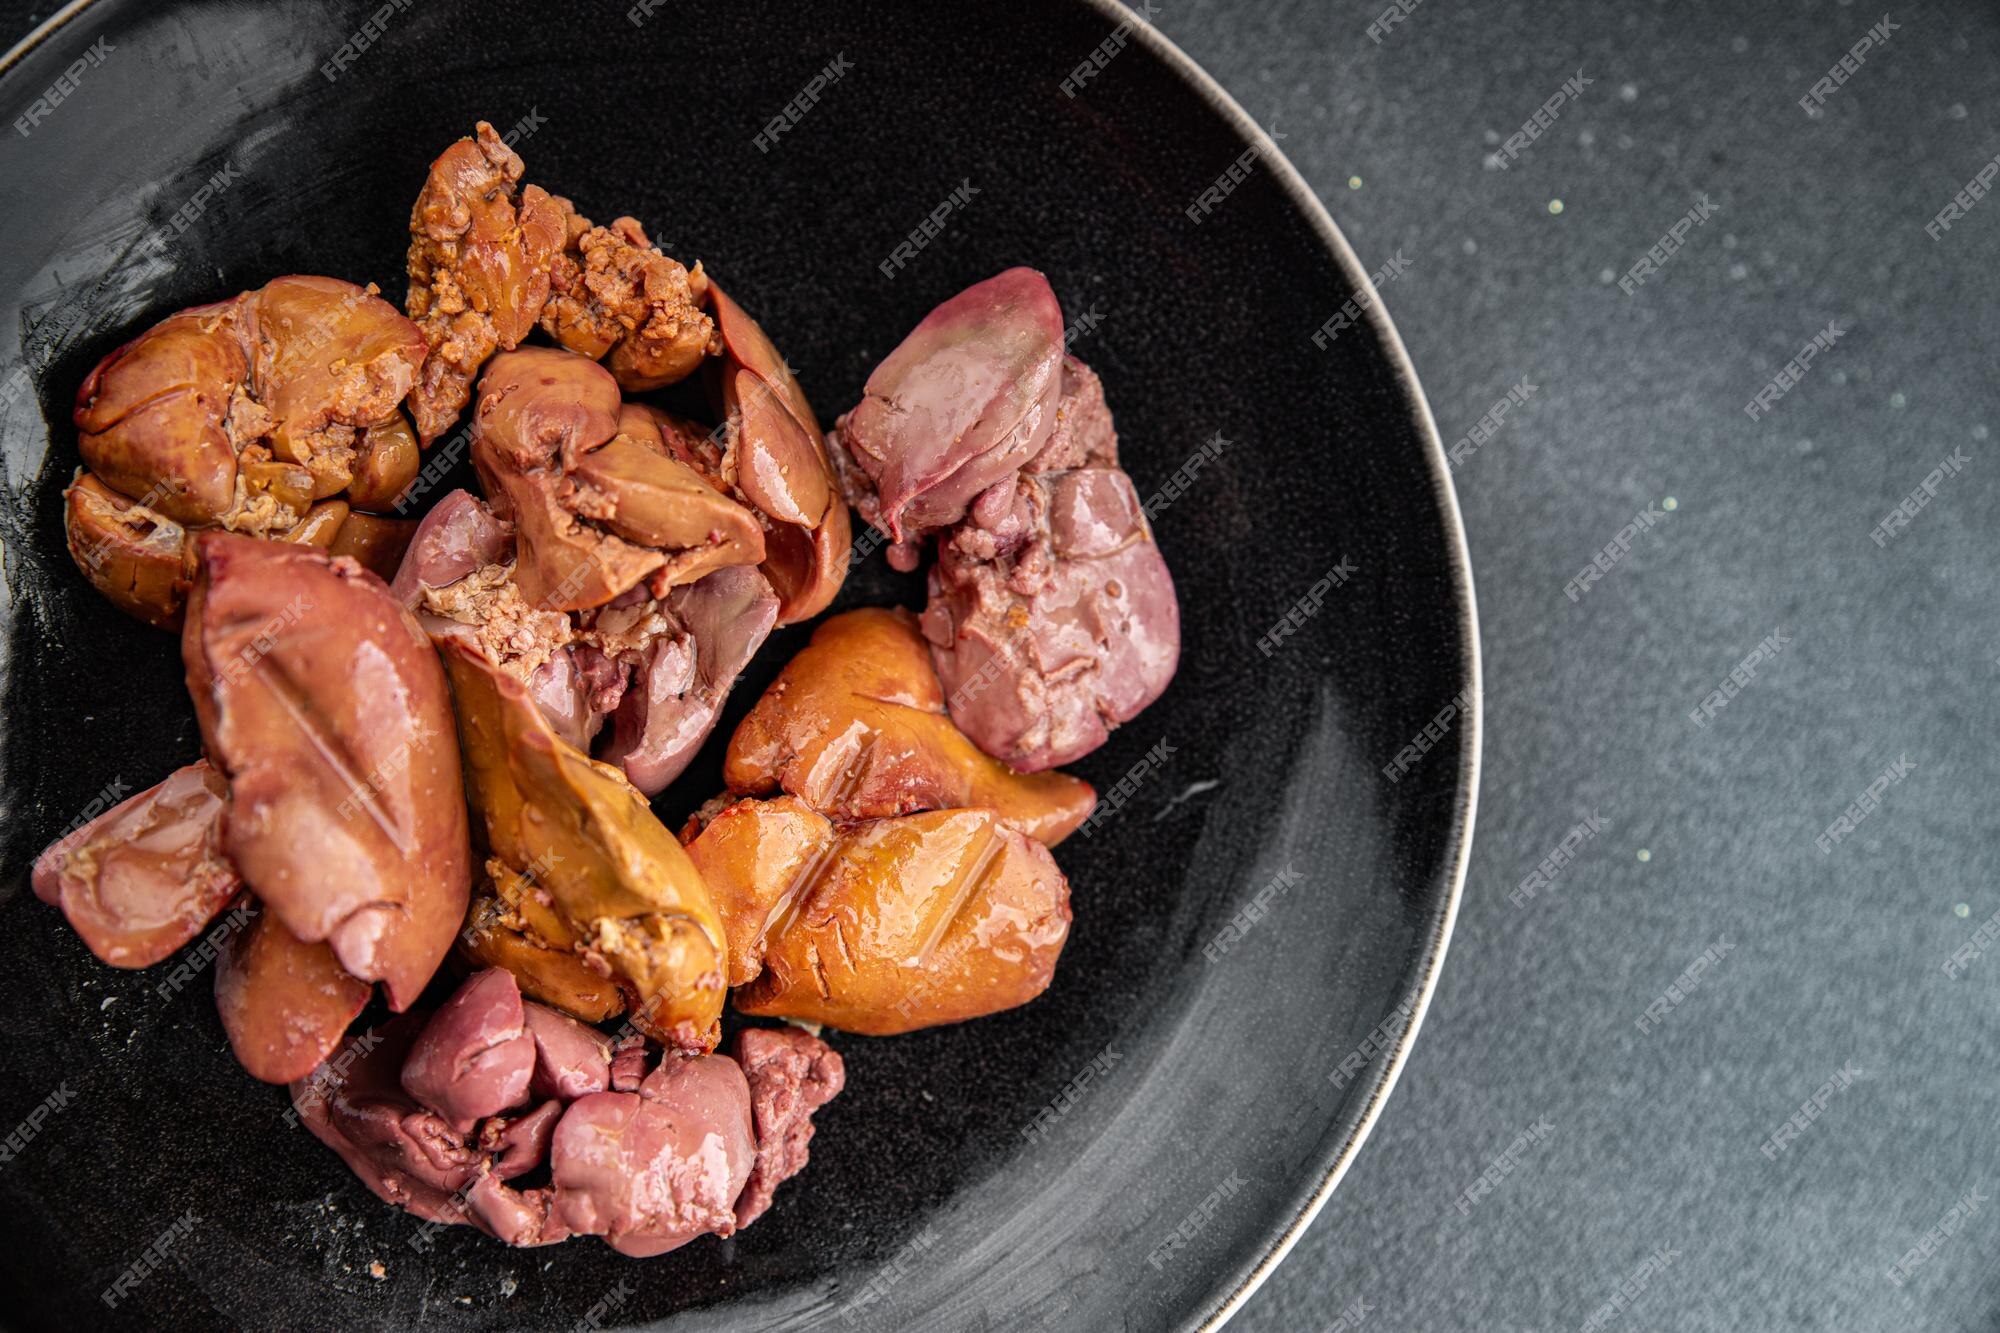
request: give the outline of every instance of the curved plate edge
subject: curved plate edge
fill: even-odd
[[[1425,1018],[1447,952],[1464,889],[1476,816],[1483,737],[1483,670],[1470,554],[1458,501],[1432,411],[1405,346],[1381,298],[1366,304],[1362,317],[1373,328],[1416,405],[1415,419],[1450,546],[1448,557],[1456,578],[1467,658],[1464,682],[1471,704],[1459,779],[1464,796],[1456,813],[1456,842],[1444,909],[1422,977],[1417,982],[1410,1017],[1353,1133],[1340,1148],[1307,1204],[1294,1217],[1274,1247],[1239,1284],[1190,1327],[1212,1333],[1236,1314],[1296,1245],[1327,1202],[1363,1146],[1397,1082]],[[1225,117],[1270,165],[1273,177],[1323,239],[1355,291],[1368,290],[1368,274],[1322,201],[1286,155],[1223,86],[1165,35],[1118,0],[1081,0],[1114,23],[1129,23],[1137,39]]]
[[[0,55],[0,75],[4,75],[42,43],[91,4],[94,0],[70,0],[10,48]]]

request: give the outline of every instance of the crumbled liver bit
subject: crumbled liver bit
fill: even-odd
[[[711,317],[700,306],[708,284],[698,262],[692,272],[651,245],[640,222],[623,216],[605,228],[573,215],[564,252],[554,262],[550,274],[551,293],[541,318],[542,327],[563,346],[596,359],[613,352],[612,369],[627,388],[657,387],[683,378],[704,359],[722,352],[721,340]]]
[[[812,1114],[843,1090],[845,1065],[840,1055],[815,1036],[796,1028],[765,1029],[751,1028],[739,1034],[735,1053],[750,1087],[757,1150],[751,1174],[736,1202],[737,1226],[747,1226],[769,1208],[777,1186],[805,1167],[813,1133]]]
[[[568,614],[538,610],[526,602],[512,576],[512,565],[492,563],[443,588],[423,587],[422,609],[472,628],[481,646],[499,666],[525,681],[578,636]]]
[[[584,624],[575,632],[577,640],[595,645],[607,658],[617,658],[626,653],[642,653],[660,637],[684,634],[682,626],[655,600],[648,599],[631,605],[601,608],[583,615]]]

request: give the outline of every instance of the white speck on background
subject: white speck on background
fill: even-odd
[[[1153,816],[1153,822],[1158,822],[1166,817],[1177,806],[1195,796],[1213,789],[1220,785],[1219,780],[1206,779],[1189,783],[1182,792],[1173,798]]]

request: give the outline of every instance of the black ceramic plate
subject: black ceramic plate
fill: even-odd
[[[1366,285],[1362,270],[1300,179],[1232,102],[1161,38],[1108,3],[981,5],[648,0],[597,7],[518,3],[100,0],[71,7],[1,63],[0,405],[6,465],[5,898],[0,907],[0,1134],[0,1285],[0,1313],[14,1326],[528,1328],[673,1322],[676,1328],[1154,1329],[1216,1325],[1248,1295],[1322,1204],[1381,1108],[1434,986],[1466,860],[1478,755],[1476,630],[1462,535],[1428,410],[1386,316],[1365,309],[1322,349],[1312,336]],[[631,212],[676,256],[702,259],[773,333],[826,419],[855,400],[868,370],[933,303],[1011,263],[1047,271],[1118,416],[1122,445],[1181,591],[1185,658],[1166,697],[1075,768],[1109,794],[1140,768],[1118,813],[1062,848],[1077,919],[1052,990],[1023,1010],[890,1041],[840,1037],[850,1086],[821,1117],[810,1166],[753,1229],[645,1262],[591,1242],[514,1252],[461,1228],[420,1250],[417,1223],[379,1203],[230,1059],[203,975],[190,986],[102,967],[24,885],[30,859],[113,783],[144,787],[199,748],[172,638],[125,620],[86,588],[62,549],[59,493],[77,462],[68,404],[95,360],[159,316],[297,271],[375,281],[400,296],[407,212],[431,156],[481,118],[521,131],[530,176],[600,218]],[[841,605],[920,598],[875,556],[847,586]],[[739,690],[723,733],[803,637],[796,629],[768,649]],[[671,814],[715,789],[713,756],[661,802]],[[99,1294],[137,1270],[114,1310]]]

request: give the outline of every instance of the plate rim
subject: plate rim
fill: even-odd
[[[1407,350],[1382,298],[1363,304],[1361,318],[1375,333],[1413,407],[1412,418],[1431,477],[1434,497],[1445,530],[1446,554],[1466,649],[1460,685],[1469,701],[1464,725],[1466,739],[1459,770],[1460,795],[1454,814],[1453,847],[1443,909],[1414,984],[1402,998],[1411,1004],[1410,1015],[1353,1131],[1334,1153],[1312,1193],[1268,1251],[1237,1284],[1188,1327],[1211,1333],[1227,1323],[1285,1260],[1324,1207],[1365,1144],[1399,1078],[1428,1011],[1448,949],[1463,894],[1476,820],[1483,739],[1483,672],[1473,571],[1460,508],[1432,410]],[[1130,23],[1133,37],[1198,95],[1255,149],[1280,189],[1312,228],[1354,292],[1371,290],[1368,273],[1321,199],[1283,151],[1217,79],[1138,12],[1117,0],[1076,0],[1113,23]]]
[[[4,76],[23,58],[95,0],[70,0],[31,30],[0,57],[0,76]]]
[[[1483,745],[1483,667],[1474,576],[1461,511],[1432,410],[1408,351],[1382,298],[1362,306],[1360,318],[1375,334],[1406,396],[1444,529],[1446,556],[1465,650],[1461,676],[1465,740],[1458,773],[1460,796],[1453,812],[1452,847],[1443,908],[1413,985],[1404,984],[1410,1014],[1353,1130],[1334,1151],[1310,1197],[1293,1215],[1273,1245],[1219,1301],[1208,1295],[1209,1308],[1187,1327],[1213,1333],[1236,1315],[1291,1252],[1320,1213],[1363,1148],[1400,1077],[1432,1001],[1461,905],[1475,830]],[[1284,152],[1217,79],[1137,11],[1118,0],[1070,0],[1116,24],[1130,24],[1131,35],[1256,150],[1282,192],[1309,225],[1353,292],[1369,290],[1370,276],[1321,199]],[[0,56],[0,79],[9,74],[25,57],[99,0],[69,0]]]

